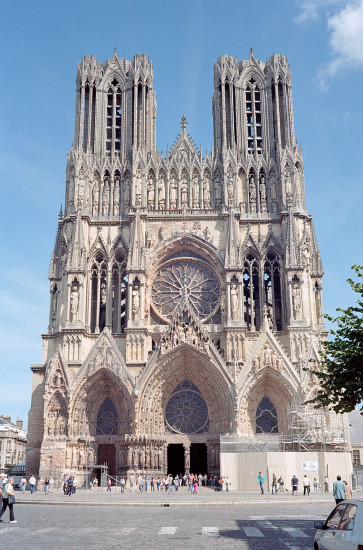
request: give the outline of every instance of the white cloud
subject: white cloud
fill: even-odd
[[[299,13],[295,21],[300,24],[308,22],[312,20],[317,20],[323,12],[326,19],[329,38],[329,44],[332,57],[320,70],[318,73],[319,84],[322,89],[328,89],[328,80],[344,70],[355,69],[363,67],[363,0],[298,0]]]
[[[320,85],[323,90],[328,88],[327,81],[329,78],[334,77],[339,73],[345,70],[363,68],[363,0],[358,0],[348,4],[340,11],[328,17],[327,25],[330,35],[329,42],[333,58],[319,72],[318,76]]]
[[[295,23],[305,23],[309,21],[318,19],[322,10],[334,6],[342,6],[346,4],[346,0],[297,0],[299,11],[298,15],[295,19]]]

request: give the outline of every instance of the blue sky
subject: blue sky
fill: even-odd
[[[302,145],[308,210],[313,216],[324,267],[324,311],[333,314],[337,306],[344,307],[356,300],[346,281],[353,263],[362,263],[362,185],[363,163],[361,131],[363,124],[362,96],[363,82],[363,0],[276,0],[244,1],[190,0],[176,2],[158,1],[84,0],[56,2],[52,0],[2,0],[0,7],[0,43],[2,54],[0,100],[0,151],[1,211],[0,318],[1,387],[8,400],[1,399],[0,413],[27,420],[31,391],[30,364],[42,361],[42,342],[40,334],[46,332],[48,323],[49,287],[47,276],[56,230],[59,207],[64,201],[66,159],[73,140],[75,105],[75,83],[77,64],[85,54],[93,54],[102,62],[111,57],[116,45],[119,57],[131,58],[135,53],[145,53],[152,58],[154,67],[154,86],[157,96],[157,146],[164,152],[179,132],[181,115],[186,114],[189,131],[197,145],[209,151],[213,145],[212,108],[213,62],[222,52],[244,60],[253,46],[255,57],[264,60],[274,53],[284,53],[291,65],[296,137]]]

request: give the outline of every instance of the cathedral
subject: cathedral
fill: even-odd
[[[141,471],[157,475],[188,472],[235,475],[227,468],[228,442],[268,442],[271,448],[293,450],[291,419],[299,412],[300,426],[307,414],[304,402],[313,396],[317,382],[305,368],[319,356],[319,341],[326,336],[322,307],[322,265],[311,216],[306,209],[303,159],[295,139],[290,68],[284,55],[274,54],[265,63],[254,58],[252,50],[247,61],[223,55],[215,62],[212,104],[215,149],[208,154],[197,148],[188,131],[184,114],[173,146],[164,154],[156,148],[156,102],[151,59],[139,53],[130,60],[118,58],[116,48],[111,59],[101,63],[93,55],[82,58],[77,71],[74,145],[68,155],[64,211],[59,212],[57,232],[49,269],[50,293],[49,323],[44,340],[43,364],[32,365],[33,381],[27,452],[27,470],[43,476],[73,472],[81,480],[94,465],[105,463],[111,476]],[[324,426],[332,425],[332,414],[325,412]]]

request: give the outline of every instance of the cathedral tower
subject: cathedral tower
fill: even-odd
[[[311,215],[306,212],[304,170],[301,149],[295,142],[290,69],[285,56],[274,54],[265,64],[251,56],[240,62],[224,54],[215,62],[213,102],[214,154],[203,156],[188,133],[186,117],[182,116],[181,129],[172,148],[165,157],[157,151],[155,139],[156,111],[152,63],[146,55],[136,54],[131,61],[119,58],[115,50],[113,57],[102,64],[93,56],[85,56],[78,67],[76,85],[75,143],[67,159],[65,209],[59,215],[56,239],[50,266],[50,311],[42,364],[32,366],[34,376],[27,456],[29,470],[53,477],[63,471],[75,472],[80,479],[86,478],[94,464],[107,463],[111,475],[150,470],[155,475],[185,471],[220,473],[223,438],[236,437],[258,442],[265,435],[276,448],[298,445],[292,438],[291,418],[299,415],[303,427],[310,413],[303,402],[315,393],[316,380],[304,369],[318,354],[320,340],[326,334],[322,309],[322,266]],[[322,412],[319,425],[342,431],[339,418]],[[312,437],[318,447],[321,431]]]

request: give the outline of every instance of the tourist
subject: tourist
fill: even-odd
[[[72,496],[74,484],[73,476],[71,474],[68,479],[67,486],[67,494],[70,498],[71,494]]]
[[[160,492],[160,489],[161,481],[159,476],[156,481],[157,489],[158,492]]]
[[[170,493],[174,494],[174,480],[172,474],[169,474],[167,479],[168,487],[168,492],[170,495]]]
[[[0,512],[0,519],[5,511],[7,507],[9,507],[10,523],[18,523],[15,519],[14,514],[13,507],[15,503],[15,496],[13,484],[14,482],[13,478],[10,478],[3,488],[2,493],[3,502],[2,504],[2,508]]]
[[[318,483],[317,478],[314,478],[313,482],[314,492],[317,492],[318,490]]]
[[[266,476],[261,473],[261,471],[260,470],[257,480],[260,486],[261,492],[261,494],[264,494],[264,489],[263,487],[264,481],[266,478]]]
[[[144,482],[142,477],[140,473],[137,478],[137,481],[138,491],[140,495],[143,491],[143,484]]]
[[[151,477],[149,473],[147,472],[145,476],[145,492],[149,492],[148,491],[150,485]]]
[[[6,483],[5,482],[5,473],[1,473],[0,476],[0,496],[2,500],[2,495],[4,487]]]
[[[280,476],[278,480],[279,486],[279,490],[280,492],[284,492],[284,481],[282,476],[280,474]]]
[[[345,495],[345,499],[348,500],[352,499],[352,490],[348,484],[347,481],[343,481],[346,487]]]
[[[155,482],[154,477],[151,477],[150,485],[151,487],[151,492],[155,492]]]
[[[134,473],[133,472],[130,476],[129,480],[130,486],[130,493],[133,493],[135,488],[136,482],[136,477]]]
[[[108,478],[106,486],[106,492],[111,492],[111,480],[112,479]]]
[[[194,477],[193,474],[189,473],[188,480],[189,487],[188,490],[189,491],[192,493],[193,493],[193,481]]]
[[[292,479],[291,478],[292,491],[292,495],[296,494],[297,497],[298,489],[298,485],[299,481],[295,473]]]
[[[308,477],[306,476],[308,475],[304,475],[303,482],[304,491],[303,494],[305,497],[306,493],[309,497],[310,493],[310,482]]]
[[[49,478],[45,478],[44,483],[43,485],[45,494],[48,494],[49,490]]]
[[[198,478],[196,475],[194,478],[193,488],[194,494],[198,494],[198,487],[199,483]]]
[[[231,483],[228,476],[227,475],[225,479],[226,487],[226,492],[229,492],[229,488],[231,484]]]
[[[34,492],[36,487],[37,481],[36,483],[36,479],[33,474],[32,475],[29,480],[30,492],[32,495]]]
[[[26,489],[27,481],[25,477],[23,477],[20,482],[20,488],[23,494],[24,494]]]
[[[339,474],[337,477],[337,482],[336,480],[333,484],[333,495],[337,504],[344,500],[346,497],[346,487],[345,482],[341,481],[341,477]]]
[[[121,493],[124,493],[125,489],[125,480],[123,476],[120,481]]]
[[[67,494],[67,490],[68,478],[67,474],[64,474],[63,477],[63,492],[65,496]]]
[[[275,495],[277,492],[277,478],[275,474],[276,473],[273,473],[272,482],[272,494],[274,494],[274,489],[275,491]]]

